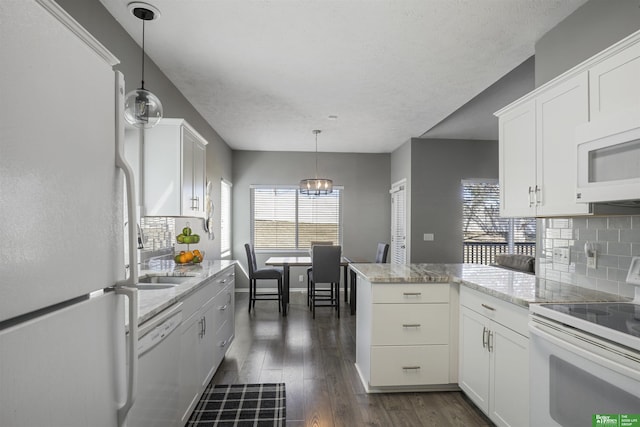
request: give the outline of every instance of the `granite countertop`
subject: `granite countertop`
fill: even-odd
[[[534,303],[567,302],[628,301],[628,299],[616,295],[577,286],[539,278],[533,275],[491,266],[476,264],[413,264],[403,265],[381,264],[356,264],[349,265],[351,269],[365,277],[372,283],[457,283],[506,301],[526,307]]]
[[[142,324],[170,306],[182,300],[202,287],[208,279],[217,275],[227,268],[238,262],[234,260],[204,260],[201,264],[185,265],[178,265],[172,260],[153,260],[140,265],[139,278],[150,276],[174,276],[189,277],[189,279],[172,288],[160,289],[147,289],[138,291],[138,324]]]

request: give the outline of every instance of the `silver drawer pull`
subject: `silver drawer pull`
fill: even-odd
[[[221,311],[225,311],[228,307],[228,306],[226,303],[224,306],[220,306],[219,309]]]
[[[404,292],[403,295],[406,296],[421,296],[421,292]]]
[[[421,324],[403,324],[402,327],[405,328],[417,328],[421,327]]]
[[[405,370],[418,370],[422,368],[419,366],[403,366],[402,369]]]
[[[493,311],[497,310],[496,309],[490,306],[483,303],[482,305],[481,303],[482,307],[484,307],[486,309]]]
[[[219,343],[220,347],[225,347],[227,343],[227,340],[225,340]]]

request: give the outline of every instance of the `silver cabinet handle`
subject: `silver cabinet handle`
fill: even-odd
[[[482,344],[483,348],[486,348],[487,346],[487,332],[489,332],[489,330],[485,327],[483,327],[482,340]]]
[[[402,327],[405,328],[417,328],[421,327],[421,324],[403,324]]]
[[[493,351],[493,332],[491,331],[489,331],[488,338],[488,351],[491,352]]]
[[[221,311],[225,311],[228,307],[228,306],[226,303],[224,306],[220,306],[219,309]]]
[[[532,196],[533,190],[531,186],[529,186],[528,189],[528,195],[529,207],[532,207],[533,205],[533,200]]]
[[[536,184],[534,194],[534,198],[536,206],[540,206],[541,204],[541,197],[539,197],[539,193],[541,196],[541,188],[537,185]]]
[[[490,306],[483,303],[482,302],[481,306],[491,311],[495,311],[496,309]]]
[[[221,341],[219,345],[221,347],[225,347],[227,343],[227,340],[223,340],[225,341]]]
[[[421,296],[421,292],[404,292],[403,295],[406,296]]]
[[[405,370],[418,370],[422,368],[419,366],[403,366],[402,369]]]

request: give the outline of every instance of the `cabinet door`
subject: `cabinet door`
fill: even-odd
[[[536,98],[537,136],[537,190],[535,196],[538,216],[589,214],[589,204],[575,202],[575,198],[577,179],[577,148],[575,138],[575,130],[577,125],[588,122],[588,84],[587,73],[584,72],[544,92]]]
[[[201,311],[204,324],[202,337],[197,355],[198,359],[200,385],[203,390],[211,379],[217,367],[217,361],[215,360],[216,344],[216,332],[218,328],[215,321],[217,308],[216,306],[219,296],[208,301],[203,307]]]
[[[491,358],[491,394],[489,416],[498,426],[525,427],[529,425],[529,344],[527,338],[497,323],[492,323],[491,328],[490,346]]]
[[[200,343],[203,327],[201,318],[198,312],[184,322],[183,322],[181,329],[179,380],[180,387],[179,398],[179,407],[182,425],[184,425],[188,420],[192,411],[199,399],[201,383],[199,376],[200,371],[197,364],[197,355]]]
[[[180,143],[180,134],[179,127],[168,123],[162,123],[153,128],[144,130],[143,139],[143,177],[142,181],[144,208],[144,215],[151,216],[175,216],[180,215],[182,175],[182,153]]]
[[[195,199],[195,210],[198,216],[204,216],[205,209],[204,205],[206,186],[206,150],[205,146],[199,143],[195,143],[193,147],[193,196]]]
[[[193,167],[194,147],[195,143],[193,139],[186,128],[182,128],[182,157],[183,161],[182,168],[182,194],[181,211],[183,216],[190,216],[194,211],[196,207],[196,203],[193,190],[194,186],[194,174]]]
[[[640,71],[640,43],[637,43],[597,64],[589,70],[590,104],[590,120],[597,120],[603,116],[609,115],[625,109],[640,108]]]
[[[467,395],[483,412],[488,413],[489,409],[489,382],[490,378],[489,365],[489,353],[486,347],[489,330],[487,325],[489,320],[462,305],[460,311],[460,325],[459,374],[459,386]]]
[[[508,217],[530,217],[535,216],[535,209],[532,192],[535,186],[536,160],[536,119],[535,103],[531,100],[499,117],[499,170],[500,192],[500,215]]]

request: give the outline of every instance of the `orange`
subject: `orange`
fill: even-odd
[[[187,252],[183,255],[186,257],[187,262],[189,262],[193,260],[194,256],[192,252]]]
[[[184,264],[185,263],[189,262],[187,258],[186,254],[183,254],[179,255],[179,262]]]
[[[196,256],[200,257],[200,258],[202,257],[200,251],[196,249],[196,250],[193,251],[193,255]]]

